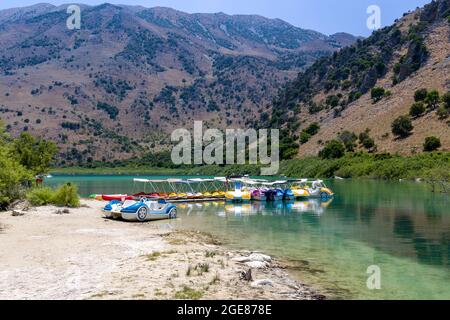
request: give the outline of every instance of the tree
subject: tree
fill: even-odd
[[[380,87],[376,87],[371,90],[371,97],[375,103],[379,101],[384,97],[385,93],[385,89]]]
[[[370,138],[365,139],[362,143],[363,147],[369,151],[370,152],[376,151],[377,147],[375,143],[374,139],[369,137]]]
[[[21,165],[11,157],[11,141],[8,135],[6,134],[3,123],[0,120],[0,209],[5,209],[8,204],[21,196],[23,190],[22,185],[30,181],[32,177],[30,173]]]
[[[428,90],[423,88],[416,91],[414,96],[415,102],[420,102],[425,100],[428,94]]]
[[[411,132],[414,128],[412,124],[411,119],[409,116],[401,116],[394,120],[392,124],[392,131],[394,135],[399,137],[401,138],[405,138],[410,135]]]
[[[44,140],[38,140],[30,134],[24,131],[19,137],[12,142],[11,155],[13,157],[23,166],[35,175],[43,174],[47,172],[53,157],[57,151],[56,145],[52,142]]]
[[[411,106],[410,111],[410,113],[409,113],[411,117],[415,118],[419,117],[424,114],[426,110],[425,106],[423,102],[416,102]]]
[[[307,143],[310,139],[311,137],[312,136],[304,131],[302,131],[300,135],[300,142],[303,144]]]
[[[9,203],[21,197],[23,190],[23,185],[28,183],[32,178],[31,174],[21,165],[15,161],[10,156],[8,148],[4,146],[0,146],[0,209],[4,209]]]
[[[343,131],[339,136],[339,140],[344,144],[346,151],[351,152],[353,152],[356,146],[357,136],[352,132],[345,130],[347,131]]]
[[[441,142],[439,138],[432,136],[431,137],[427,137],[425,140],[424,147],[424,151],[427,152],[431,152],[435,151],[441,147]]]
[[[334,108],[338,106],[340,101],[339,97],[338,97],[335,95],[331,95],[326,98],[326,104]]]
[[[343,157],[345,154],[345,147],[340,141],[334,140],[328,142],[324,148],[324,149],[319,152],[319,156],[323,159],[337,159]]]
[[[359,134],[359,141],[362,146],[370,152],[372,152],[376,151],[377,147],[373,138],[370,137],[370,129],[366,129],[365,131]]]
[[[320,125],[316,122],[314,122],[307,128],[303,131],[312,136],[316,135],[319,131],[320,129]]]
[[[436,90],[434,90],[428,93],[425,101],[426,101],[428,108],[428,109],[433,110],[437,108],[439,106],[440,100],[439,92]]]

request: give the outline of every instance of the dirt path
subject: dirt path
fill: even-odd
[[[194,232],[173,231],[170,221],[141,224],[107,220],[101,217],[102,202],[83,200],[83,208],[70,210],[69,214],[56,214],[57,209],[52,207],[33,209],[23,216],[12,216],[10,212],[0,213],[0,225],[4,226],[0,234],[0,299],[208,299],[316,299],[321,297],[308,287],[290,279],[279,264],[262,255],[253,255],[258,261],[243,261],[251,252],[230,252],[219,245],[210,235]],[[252,270],[253,281],[242,280],[240,274],[250,268],[246,263],[256,265]]]

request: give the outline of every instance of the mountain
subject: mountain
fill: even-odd
[[[168,147],[170,132],[176,127],[191,127],[194,120],[204,120],[210,126],[220,128],[253,126],[260,113],[270,112],[272,99],[285,84],[321,57],[328,56],[358,39],[348,34],[338,34],[329,37],[320,33],[295,27],[281,20],[252,15],[200,14],[189,14],[167,8],[150,8],[105,4],[94,6],[81,5],[81,30],[70,30],[66,27],[67,5],[57,7],[49,4],[39,4],[34,6],[0,11],[0,116],[8,125],[8,129],[15,135],[25,130],[55,140],[61,148],[61,158],[68,162],[121,159]]]
[[[426,111],[418,116],[412,117],[413,132],[400,136],[392,134],[392,124],[397,117],[408,115],[415,100],[415,92],[420,89],[437,90],[441,96],[450,91],[450,0],[438,0],[403,16],[390,26],[375,32],[367,39],[360,39],[354,44],[339,51],[328,57],[321,58],[285,86],[274,102],[273,110],[270,116],[264,115],[264,125],[276,128],[283,128],[283,151],[285,158],[297,155],[298,142],[300,145],[298,156],[317,155],[327,142],[336,139],[343,134],[346,138],[354,140],[362,133],[360,144],[356,149],[383,152],[397,153],[406,155],[422,152],[425,138],[433,136],[440,138],[442,145],[441,150],[450,150],[449,109],[445,109],[444,104],[425,102]]]

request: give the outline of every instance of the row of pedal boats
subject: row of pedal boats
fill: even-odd
[[[296,179],[291,179],[274,181],[270,181],[263,179],[254,179],[247,177],[237,177],[233,178],[227,177],[219,177],[210,179],[176,179],[158,180],[134,179],[134,183],[144,183],[144,185],[150,186],[150,191],[146,191],[130,195],[125,194],[107,195],[94,195],[90,197],[100,200],[109,201],[121,201],[145,199],[163,199],[167,201],[194,201],[219,199],[234,202],[259,201],[290,201],[300,199],[307,199],[314,198],[327,199],[334,196],[332,190],[325,185],[324,181],[320,180]],[[162,183],[166,183],[166,192],[156,191]]]

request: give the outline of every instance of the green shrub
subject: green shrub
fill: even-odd
[[[428,90],[423,88],[416,91],[414,96],[415,102],[423,102],[426,98],[428,94]]]
[[[376,87],[371,90],[371,97],[375,103],[382,99],[385,95],[385,89],[380,87]]]
[[[370,129],[366,129],[364,132],[360,133],[359,137],[359,141],[362,146],[366,149],[371,152],[375,151],[377,148],[377,147],[373,138],[370,137]]]
[[[424,114],[426,110],[425,106],[423,102],[417,102],[413,104],[410,109],[410,116],[415,118],[419,117]]]
[[[335,140],[332,140],[327,143],[325,147],[321,152],[320,150],[319,156],[323,159],[338,159],[344,156],[345,154],[345,148],[343,144],[339,141]]]
[[[401,116],[394,120],[392,124],[392,131],[394,135],[399,137],[401,138],[405,138],[410,135],[411,132],[414,128],[412,124],[411,119],[409,116]]]
[[[312,136],[316,135],[319,131],[320,129],[320,125],[316,122],[315,122],[311,124],[303,131],[306,133]]]
[[[302,131],[300,135],[300,142],[303,144],[307,143],[310,140],[311,136],[311,135],[303,131]]]
[[[370,152],[375,151],[376,147],[377,147],[373,138],[367,137],[369,138],[365,139],[362,143],[362,146]]]
[[[356,142],[358,138],[354,133],[346,130],[339,134],[339,140],[343,143],[345,147],[348,152],[353,152],[356,146]]]
[[[441,108],[438,108],[437,112],[436,112],[439,119],[439,120],[443,120],[447,118],[449,116],[450,110],[450,109],[448,109],[443,106],[439,107]]]
[[[57,206],[70,207],[75,208],[80,206],[80,198],[77,192],[77,187],[69,183],[56,188],[58,189],[54,189],[47,187],[41,187],[35,188],[31,190],[27,193],[27,198],[30,203],[34,206],[42,206],[52,204]]]
[[[425,140],[424,147],[424,151],[427,152],[431,152],[435,151],[441,147],[441,142],[439,138],[433,136],[431,137],[427,137]]]
[[[439,92],[436,90],[434,90],[428,93],[426,98],[425,101],[426,102],[429,109],[432,110],[436,109],[441,101],[440,98]]]
[[[47,205],[52,203],[54,191],[50,188],[46,187],[42,188],[37,188],[30,190],[27,194],[27,200],[34,206],[42,206]]]
[[[52,201],[52,203],[58,206],[63,206],[75,208],[80,206],[80,198],[77,191],[77,186],[76,186],[69,183],[64,185],[63,185],[57,189],[55,191]]]

